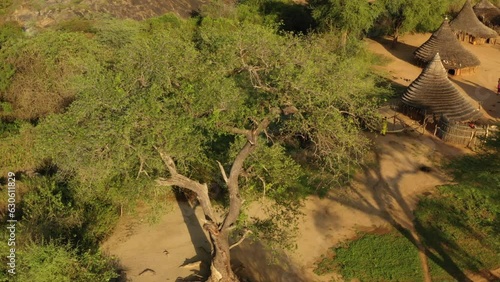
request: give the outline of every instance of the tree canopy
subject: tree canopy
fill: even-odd
[[[425,0],[421,1],[411,0],[383,0],[379,1],[375,1],[382,7],[382,12],[380,20],[387,29],[388,27],[388,33],[393,35],[396,42],[398,37],[403,34],[412,31],[432,31],[440,25],[449,11],[451,5],[458,1],[454,0],[445,0],[437,1]]]
[[[239,195],[266,195],[285,208],[297,207],[289,203],[301,198],[300,166],[308,163],[334,174],[339,180],[360,160],[368,145],[360,130],[371,127],[379,121],[375,109],[382,90],[375,86],[376,78],[370,74],[369,65],[362,56],[340,56],[331,34],[306,36],[280,35],[275,28],[230,19],[205,17],[199,25],[194,21],[184,21],[171,26],[138,25],[133,35],[121,40],[123,45],[100,39],[103,48],[114,47],[114,56],[86,73],[85,80],[94,83],[76,90],[76,99],[63,114],[50,115],[41,121],[37,128],[39,157],[49,157],[62,170],[74,173],[80,181],[91,186],[107,187],[119,178],[119,189],[135,186],[138,178],[155,187],[153,180],[161,180],[157,183],[191,188],[203,199],[203,183],[214,183],[223,188],[227,184],[230,197],[228,213],[218,228],[224,235],[237,220],[242,202]],[[200,200],[208,220],[218,222],[209,202]],[[307,161],[301,164],[289,152],[301,149]],[[106,31],[114,38],[121,33]],[[239,184],[238,180],[243,174],[246,180]]]

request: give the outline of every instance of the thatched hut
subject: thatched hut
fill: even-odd
[[[500,9],[487,0],[482,0],[473,7],[474,12],[478,18],[482,23],[496,31],[498,33],[500,33]]]
[[[458,14],[450,23],[451,28],[457,35],[460,40],[469,42],[473,44],[492,43],[494,44],[498,35],[497,32],[481,23],[475,14],[473,10],[471,5],[470,0],[466,0],[464,5]]]
[[[449,119],[457,121],[468,121],[472,120],[478,116],[479,110],[472,106],[451,82],[448,77],[447,72],[441,61],[440,53],[436,53],[434,57],[428,64],[416,80],[414,80],[406,90],[402,97],[403,104],[409,109],[421,114],[424,117],[433,116],[438,118],[442,115],[446,115]]]
[[[439,53],[436,53],[432,60],[428,64],[416,80],[411,83],[402,96],[402,108],[403,112],[412,118],[420,121],[424,128],[429,128],[429,123],[434,125],[433,129],[434,134],[444,139],[454,132],[457,127],[465,128],[465,131],[461,131],[464,135],[453,139],[456,140],[463,138],[471,138],[467,128],[475,132],[475,127],[466,127],[472,122],[476,121],[481,115],[479,109],[473,106],[466,98],[453,84],[448,78],[447,72],[442,63]],[[440,126],[444,124],[447,126]]]
[[[481,64],[477,57],[462,46],[452,31],[447,18],[438,29],[434,32],[429,39],[418,48],[414,53],[414,55],[418,62],[422,64],[426,64],[432,60],[437,52],[439,54],[444,67],[450,74],[457,75],[475,71],[475,68]]]

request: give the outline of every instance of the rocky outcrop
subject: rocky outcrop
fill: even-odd
[[[31,4],[30,0],[24,0],[24,2],[12,8],[13,11],[7,16],[7,20],[19,22],[27,31],[39,28],[43,28],[75,18],[88,19],[93,19],[101,17],[129,18],[139,20],[162,15],[171,12],[183,17],[188,17],[198,10],[200,6],[207,2],[206,0],[119,0],[112,1],[100,0],[46,0],[43,5]]]

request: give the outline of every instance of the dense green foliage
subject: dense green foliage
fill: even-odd
[[[11,104],[13,110],[11,115],[16,118],[28,120],[35,120],[50,113],[60,112],[74,100],[76,91],[85,86],[89,87],[93,83],[87,79],[91,72],[95,71],[100,61],[105,61],[104,51],[97,46],[95,40],[91,40],[83,34],[47,31],[37,36],[20,40],[9,40],[0,51],[0,59],[6,63],[0,69],[0,96],[2,100]]]
[[[416,212],[416,220],[419,231],[422,235],[424,244],[429,248],[431,254],[430,258],[455,277],[460,277],[460,270],[466,269],[476,271],[498,267],[498,256],[500,249],[500,148],[498,138],[491,140],[485,151],[476,156],[468,156],[451,162],[449,166],[459,184],[440,187],[438,195],[431,197],[426,197],[422,199]]]
[[[37,242],[56,240],[86,249],[95,248],[113,228],[117,218],[116,208],[112,204],[108,195],[102,193],[87,193],[82,184],[72,183],[67,179],[56,179],[61,177],[57,175],[53,177],[35,178],[27,182],[29,192],[23,198],[21,203],[23,212],[23,228],[31,234],[31,239]],[[47,164],[44,170],[55,170],[51,165]]]
[[[363,51],[354,56],[337,56],[336,46],[328,43],[336,39],[330,35],[313,35],[306,37],[279,35],[275,29],[247,22],[239,22],[223,18],[206,17],[198,27],[192,22],[172,22],[167,19],[152,21],[144,25],[106,26],[118,30],[131,29],[135,31],[122,33],[108,31],[96,37],[99,42],[115,49],[112,68],[100,68],[94,73],[87,73],[85,78],[93,81],[93,86],[79,89],[77,98],[64,114],[48,116],[37,128],[39,158],[50,156],[62,171],[74,171],[82,183],[93,183],[92,187],[78,189],[100,190],[94,187],[107,187],[107,193],[124,199],[134,199],[141,181],[144,186],[154,186],[152,180],[164,174],[165,169],[156,148],[160,147],[173,156],[180,171],[199,181],[216,184],[219,191],[223,187],[216,160],[228,168],[245,140],[227,131],[227,128],[250,128],[263,119],[271,119],[272,122],[260,147],[245,164],[245,180],[241,182],[243,194],[248,200],[257,199],[264,195],[277,203],[269,212],[274,215],[267,221],[246,221],[241,224],[260,226],[260,230],[275,231],[261,236],[285,243],[283,238],[291,238],[282,230],[291,227],[298,206],[295,202],[308,193],[301,180],[303,174],[298,163],[288,155],[288,150],[302,150],[308,161],[330,172],[339,180],[360,160],[367,147],[367,140],[359,133],[362,127],[371,127],[378,122],[375,110],[381,91],[375,87],[376,78],[370,74]],[[292,107],[300,111],[293,115],[280,113],[285,107]],[[109,187],[109,182],[121,185]]]
[[[143,21],[107,19],[103,20],[72,19],[26,37],[19,26],[9,22],[0,24],[0,152],[2,156],[0,172],[14,171],[19,180],[19,254],[24,257],[19,267],[18,281],[28,281],[35,276],[40,281],[105,281],[114,276],[113,265],[98,250],[98,245],[110,234],[121,210],[130,211],[137,202],[143,201],[160,208],[169,190],[156,185],[155,180],[169,174],[159,154],[159,148],[173,158],[179,172],[195,180],[209,184],[212,200],[222,209],[227,208],[227,190],[217,162],[227,171],[246,141],[237,130],[253,130],[263,123],[270,123],[258,140],[258,147],[244,163],[240,181],[241,195],[249,202],[266,199],[269,207],[267,219],[253,219],[242,213],[238,225],[254,230],[255,235],[287,247],[293,247],[293,234],[302,198],[316,190],[314,179],[328,175],[330,189],[344,183],[357,165],[362,161],[369,144],[361,130],[377,128],[379,120],[376,109],[387,93],[371,70],[372,58],[358,41],[376,22],[389,22],[387,32],[433,29],[450,2],[445,1],[436,9],[426,8],[414,1],[375,1],[313,1],[306,6],[283,1],[247,1],[236,7],[216,2],[203,8],[199,17],[184,20],[170,14]],[[496,232],[498,209],[491,210],[490,201],[498,200],[498,195],[478,189],[468,190],[471,181],[454,197],[468,201],[444,205],[468,219],[475,233],[487,237]],[[349,247],[366,250],[367,245],[397,245],[389,259],[402,252],[410,254],[415,250],[403,243],[405,238],[394,235],[379,237],[366,235]],[[466,267],[480,269],[492,265],[489,252],[484,252],[484,257]],[[423,234],[429,230],[429,214],[420,212]],[[374,267],[373,277],[384,279],[393,273]],[[353,258],[344,248],[336,249],[339,259],[348,261]],[[342,266],[348,278],[356,274],[347,263]],[[0,6],[0,15],[13,1],[7,1]],[[454,235],[462,234],[453,227],[443,227]],[[499,249],[492,239],[479,241]],[[416,274],[410,269],[401,269],[400,275]],[[443,188],[443,193],[458,193],[453,188]],[[474,201],[481,198],[486,206],[477,205]]]
[[[214,202],[225,208],[225,189],[217,162],[228,168],[246,140],[231,129],[251,129],[267,119],[270,124],[260,139],[258,149],[244,162],[244,174],[240,183],[242,195],[250,202],[264,197],[271,201],[268,219],[252,219],[242,215],[240,225],[254,230],[254,234],[284,246],[293,246],[293,231],[301,199],[312,191],[302,168],[304,164],[329,173],[340,182],[361,159],[369,143],[360,130],[374,127],[378,122],[376,107],[384,90],[377,87],[377,77],[371,74],[369,56],[358,46],[346,52],[339,49],[334,34],[313,34],[306,36],[288,34],[264,17],[251,17],[251,6],[243,6],[220,17],[208,8],[203,19],[182,20],[170,15],[141,22],[112,20],[98,21],[70,21],[30,37],[9,37],[0,51],[0,56],[6,63],[0,71],[2,79],[2,141],[0,149],[8,157],[2,165],[2,171],[17,171],[23,193],[19,203],[23,223],[19,235],[21,253],[30,258],[30,263],[49,269],[60,259],[68,263],[68,272],[38,273],[42,279],[56,280],[65,275],[78,282],[85,278],[74,276],[81,264],[92,265],[84,260],[89,255],[96,265],[89,268],[88,275],[111,275],[110,265],[97,254],[98,245],[112,231],[120,210],[128,211],[139,199],[160,207],[168,190],[155,185],[154,179],[168,174],[158,152],[159,147],[175,159],[178,171],[198,181],[209,183]],[[25,269],[26,275],[35,275],[35,269]]]
[[[423,280],[423,276],[417,250],[411,242],[406,238],[400,234],[393,232],[385,235],[365,234],[355,240],[338,247],[332,249],[332,256],[324,258],[319,262],[315,271],[318,275],[336,271],[342,274],[343,278],[348,281],[354,278],[360,279],[362,281],[419,281]]]
[[[38,281],[42,282],[61,281],[75,281],[79,282],[96,281],[110,281],[111,278],[117,278],[112,261],[99,252],[92,252],[88,251],[78,254],[73,246],[50,243],[46,243],[36,244],[27,242],[25,246],[21,249],[17,249],[17,257],[16,275],[12,276],[4,271],[0,272],[0,281]],[[9,252],[3,247],[7,244],[2,244],[1,252],[5,254]],[[1,240],[8,241],[2,235]],[[6,235],[6,232],[1,233]]]
[[[394,36],[395,40],[401,35],[408,32],[417,31],[434,31],[442,22],[447,14],[448,16],[450,12],[450,7],[456,6],[457,2],[464,2],[457,0],[439,0],[441,1],[423,0],[418,1],[412,0],[382,0],[380,1],[375,1],[381,6],[382,12],[378,20],[380,25],[379,28],[385,29],[385,32]]]
[[[358,37],[369,30],[374,24],[376,19],[381,11],[377,1],[375,4],[362,0],[314,0],[308,2],[312,10],[312,14],[319,23],[322,28],[336,29],[348,33],[354,37]]]

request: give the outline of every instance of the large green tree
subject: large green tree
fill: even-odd
[[[395,44],[398,40],[400,35],[412,31],[432,31],[440,25],[449,11],[450,5],[456,2],[456,0],[441,0],[437,1],[427,0],[382,0],[377,1],[377,5],[380,5],[383,11],[380,19],[383,24],[387,26],[389,33],[393,35]]]
[[[369,30],[373,25],[381,11],[379,5],[363,0],[313,0],[308,2],[310,8],[311,8],[313,17],[319,22],[321,28],[326,29],[334,29],[341,30],[344,43],[349,35],[357,39],[361,35]]]
[[[331,35],[300,37],[278,34],[275,29],[236,20],[206,17],[200,22],[167,21],[144,29],[122,46],[116,46],[116,58],[111,65],[90,73],[95,84],[80,90],[76,99],[64,114],[53,115],[43,120],[38,128],[40,156],[51,156],[61,170],[72,171],[83,182],[93,184],[113,182],[120,178],[125,190],[139,180],[162,187],[178,186],[194,192],[205,215],[204,228],[209,234],[213,248],[210,281],[238,281],[230,266],[230,237],[238,222],[247,190],[261,193],[279,205],[285,205],[297,198],[300,167],[289,155],[289,147],[297,143],[296,148],[309,151],[308,160],[340,176],[362,157],[368,143],[360,132],[361,127],[370,127],[377,119],[375,108],[379,91],[364,59],[356,57],[341,57],[331,43],[335,37]],[[227,189],[223,213],[215,212],[213,195],[208,184],[219,183]]]

